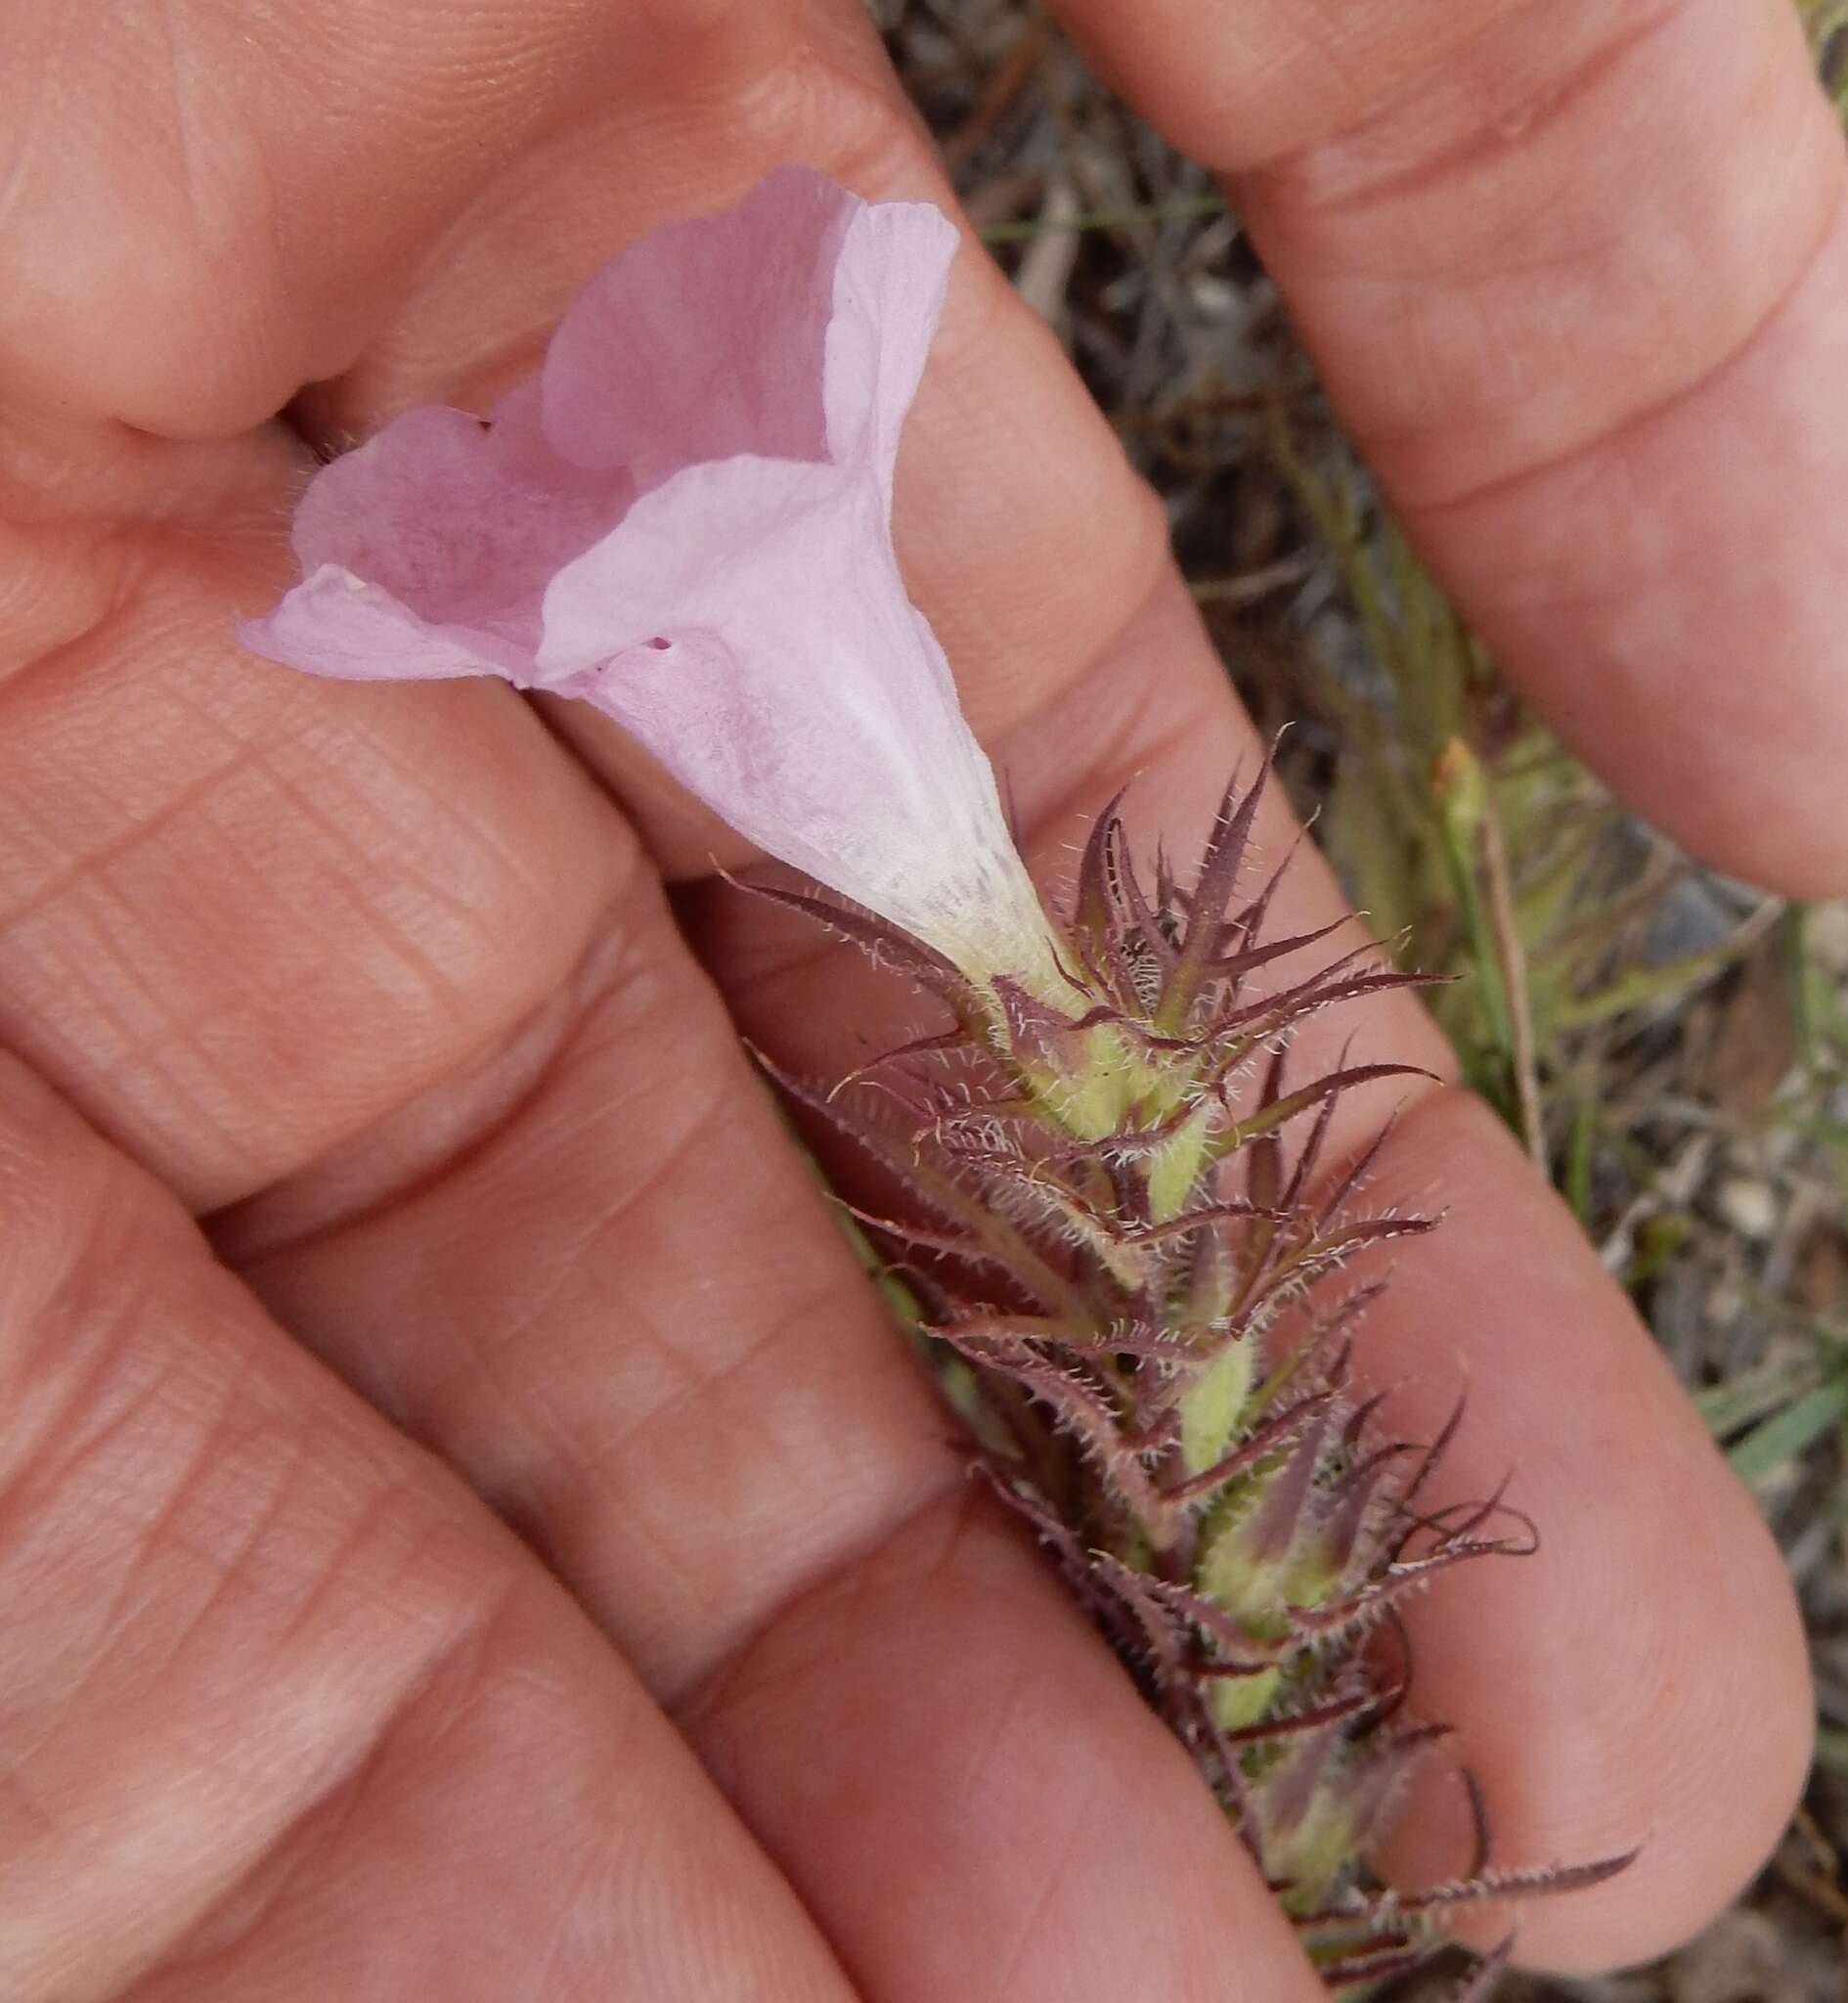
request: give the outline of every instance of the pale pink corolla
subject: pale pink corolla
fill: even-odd
[[[957,233],[925,203],[868,204],[813,171],[779,169],[728,213],[660,228],[593,277],[553,334],[539,377],[506,394],[486,422],[449,408],[415,409],[316,475],[293,524],[304,581],[242,636],[256,652],[313,673],[367,681],[486,675],[593,703],[638,739],[689,789],[758,846],[921,939],[978,979],[1002,971],[1042,990],[1057,982],[1044,917],[1007,829],[990,766],[963,720],[944,653],[902,587],[889,528],[897,446],[940,312]]]

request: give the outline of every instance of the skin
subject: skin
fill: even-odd
[[[777,159],[806,158],[873,196],[948,197],[856,0],[117,0],[102,10],[15,0],[0,98],[0,1993],[45,1999],[1309,1999],[1319,1991],[1197,1780],[1010,1528],[983,1504],[736,1045],[734,1021],[789,1062],[834,1076],[915,1015],[915,1002],[710,885],[710,858],[748,862],[615,737],[481,683],[401,690],[315,684],[240,654],[231,628],[290,581],[283,524],[312,456],[418,400],[477,401],[524,371],[577,283],[653,222],[725,203]],[[1151,116],[1221,170],[1426,554],[1534,698],[1628,796],[1715,862],[1801,892],[1848,889],[1842,492],[1848,491],[1848,252],[1843,152],[1780,1],[1066,0],[1069,22]],[[1623,1878],[1522,1914],[1525,1958],[1580,1971],[1662,1950],[1709,1917],[1763,1858],[1800,1784],[1811,1715],[1801,1631],[1772,1544],[1578,1232],[1481,1109],[1442,1084],[1352,1103],[1349,1145],[1402,1104],[1375,1194],[1451,1209],[1371,1322],[1362,1365],[1415,1430],[1472,1388],[1457,1491],[1499,1481],[1546,1527],[1539,1558],[1461,1571],[1414,1610],[1424,1707],[1456,1722],[1511,1866],[1646,1847]],[[1168,567],[1159,516],[1051,341],[974,248],[965,256],[901,463],[900,549],[1047,869],[1125,777],[1139,835],[1185,853],[1249,734]],[[1390,1863],[1412,1881],[1457,1868],[1465,1851],[1456,1785],[1432,1768]],[[1320,1033],[1443,1071],[1441,1045],[1409,1002]],[[1339,908],[1318,864],[1302,864],[1284,927]]]

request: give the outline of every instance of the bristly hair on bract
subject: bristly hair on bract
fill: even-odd
[[[1412,1893],[1384,1887],[1368,1866],[1414,1769],[1445,1736],[1444,1726],[1409,1721],[1402,1602],[1437,1575],[1467,1561],[1533,1551],[1537,1533],[1501,1495],[1437,1506],[1430,1491],[1464,1409],[1428,1442],[1396,1438],[1349,1377],[1355,1332],[1382,1284],[1344,1285],[1342,1269],[1360,1248],[1428,1232],[1432,1220],[1365,1208],[1364,1187],[1384,1137],[1330,1179],[1320,1176],[1338,1105],[1350,1091],[1415,1067],[1346,1062],[1298,1083],[1289,1061],[1297,1028],[1330,1006],[1421,984],[1370,945],[1293,974],[1340,926],[1274,938],[1265,930],[1290,856],[1249,896],[1240,893],[1269,762],[1252,785],[1229,786],[1189,887],[1159,858],[1148,886],[1130,856],[1117,796],[1094,823],[1061,938],[1069,995],[1049,998],[998,976],[980,985],[913,939],[862,912],[776,888],[757,891],[835,929],[946,1002],[954,1024],[826,1089],[765,1066],[789,1098],[863,1149],[893,1200],[851,1213],[889,1262],[971,1409],[979,1472],[1028,1527],[1198,1764],[1335,1995],[1357,1999],[1447,1949],[1449,1915],[1479,1902],[1590,1886],[1621,1870],[1629,1858],[1509,1873],[1490,1864],[1487,1816],[1472,1780],[1478,1854],[1461,1877]],[[1507,1958],[1506,1942],[1468,1976],[1457,2003],[1482,2003]]]

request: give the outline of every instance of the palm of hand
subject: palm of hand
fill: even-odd
[[[563,1997],[1308,1997],[1318,1992],[1197,1781],[1015,1537],[968,1493],[945,1431],[738,1052],[726,1010],[798,1065],[838,1073],[904,1007],[837,958],[704,891],[716,835],[602,734],[477,684],[411,691],[312,686],[241,657],[230,632],[284,577],[277,524],[307,460],[297,431],[262,420],[306,379],[301,427],[338,440],[411,399],[476,400],[527,367],[547,322],[596,258],[663,214],[717,205],[779,157],[806,157],[875,194],[941,194],[858,8],[585,5],[474,13],[157,10],[95,33],[35,6],[0,90],[13,146],[0,511],[7,630],[0,644],[0,1035],[110,1137],[93,1135],[17,1061],[0,1074],[0,1602],[13,1642],[0,1695],[0,1990],[32,1998]],[[1503,648],[1591,735],[1567,674],[1600,669],[1608,766],[1658,809],[1690,768],[1722,770],[1735,634],[1688,573],[1756,495],[1670,477],[1719,426],[1772,422],[1841,319],[1840,171],[1781,25],[1692,7],[1623,44],[1582,4],[1539,39],[1516,13],[1454,53],[1387,41],[1368,72],[1401,100],[1347,139],[1291,151],[1361,116],[1247,23],[1215,54],[1189,19],[1111,53],[1189,145],[1248,174],[1244,199],[1408,510]],[[1532,1916],[1527,1945],[1568,1963],[1646,1951],[1693,1924],[1757,1857],[1786,1806],[1807,1724],[1800,1644],[1772,1551],[1618,1299],[1485,1117],[1439,1089],[1411,1110],[1383,1179],[1454,1211],[1369,1336],[1369,1367],[1417,1413],[1448,1402],[1463,1344],[1482,1347],[1462,1481],[1518,1460],[1545,1555],[1434,1594],[1418,1616],[1427,1703],[1461,1725],[1513,1862],[1651,1845],[1624,1881]],[[901,468],[901,549],[1046,859],[1129,773],[1185,837],[1248,739],[1162,557],[1160,520],[1041,332],[968,256]],[[1727,36],[1804,194],[1727,234],[1759,336],[1709,381],[1750,329],[1691,320],[1691,352],[1548,374],[1545,398],[1464,364],[1468,327],[1522,324],[1518,255],[1495,266],[1491,211],[1571,179],[1550,149],[1611,150],[1611,79],[1638,101]],[[1820,879],[1844,707],[1798,686],[1748,718],[1790,809],[1769,828],[1754,768],[1676,823],[1762,871]],[[1797,660],[1823,659],[1825,554],[1793,534],[1755,602]],[[1405,1870],[1454,1866],[1460,1814],[1440,1790],[1409,1817]],[[1473,94],[1553,104],[1533,137],[1496,150],[1464,126]],[[1484,217],[1449,290],[1406,286],[1408,262],[1462,215]],[[1215,60],[1285,78],[1232,149]],[[1776,505],[1794,523],[1848,455],[1843,435],[1813,440]],[[1376,1051],[1443,1064],[1422,1017],[1386,1007],[1357,1025]],[[1543,529],[1570,495],[1602,577]],[[1707,700],[1668,706],[1641,664],[1660,654]],[[1327,879],[1304,868],[1290,930],[1336,909]],[[1369,210],[1373,289],[1347,254],[1354,210]],[[669,914],[656,867],[677,882],[705,972]],[[1430,374],[1379,368],[1371,339],[1425,357]],[[1716,186],[1755,188],[1748,131]]]

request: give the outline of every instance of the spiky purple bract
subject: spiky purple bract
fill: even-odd
[[[1335,1291],[1343,1263],[1361,1247],[1429,1230],[1427,1219],[1364,1211],[1363,1187],[1378,1146],[1325,1180],[1335,1111],[1345,1093],[1409,1067],[1345,1063],[1295,1085],[1287,1053],[1303,1020],[1341,1002],[1416,984],[1369,946],[1294,976],[1287,967],[1338,928],[1269,940],[1263,931],[1281,872],[1240,903],[1260,781],[1226,795],[1198,876],[1185,894],[1163,868],[1153,894],[1139,879],[1114,801],[1085,846],[1061,959],[1073,993],[1062,1009],[998,979],[999,1008],[915,965],[915,948],[857,914],[843,929],[945,999],[958,1025],[898,1054],[863,1112],[852,1092],[785,1088],[869,1151],[908,1194],[902,1216],[857,1215],[902,1271],[930,1331],[974,1374],[987,1419],[980,1470],[1034,1532],[1204,1771],[1333,1990],[1357,1997],[1442,1948],[1445,1916],[1460,1905],[1595,1883],[1624,1861],[1504,1875],[1478,1862],[1456,1882],[1408,1895],[1383,1888],[1366,1867],[1415,1767],[1446,1737],[1443,1728],[1404,1722],[1405,1671],[1375,1639],[1408,1594],[1459,1562],[1532,1549],[1532,1526],[1502,1501],[1434,1507],[1427,1493],[1462,1414],[1423,1445],[1384,1432],[1381,1400],[1357,1401],[1348,1372],[1356,1327],[1380,1283]],[[1487,1960],[1465,1993],[1479,2003],[1505,1956]],[[908,1128],[885,1114],[897,1092],[914,1108]]]

